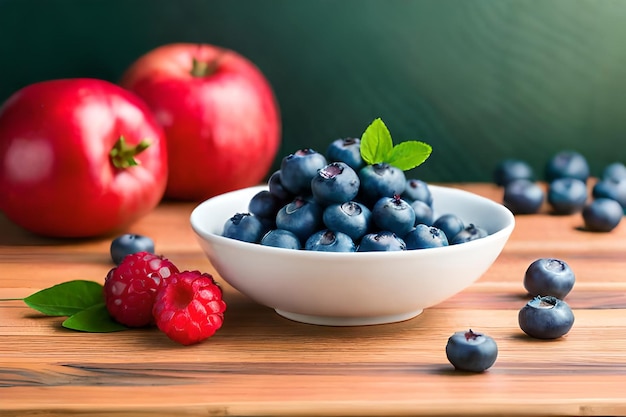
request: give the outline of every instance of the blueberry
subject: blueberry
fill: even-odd
[[[458,233],[450,239],[449,244],[454,245],[464,243],[478,239],[486,237],[488,234],[485,229],[482,228],[473,224],[469,224],[469,225],[465,227]]]
[[[222,236],[242,241],[253,243],[259,243],[266,230],[264,224],[255,216],[250,213],[237,213],[225,222],[223,233]]]
[[[623,207],[616,201],[609,198],[596,198],[583,209],[582,214],[586,230],[597,232],[610,232],[620,223],[623,216]]]
[[[361,183],[360,196],[366,204],[375,204],[381,197],[391,197],[395,195],[402,195],[406,187],[406,177],[403,171],[396,167],[385,163],[369,165],[362,168],[358,173]]]
[[[332,141],[327,149],[326,156],[327,160],[333,162],[343,162],[350,166],[353,169],[358,172],[365,164],[361,156],[360,149],[360,139],[349,137],[347,138],[342,138]]]
[[[344,162],[332,162],[318,171],[311,181],[311,190],[313,195],[317,202],[325,206],[330,204],[341,203],[352,200],[357,196],[360,185],[360,180],[356,172]]]
[[[383,251],[403,251],[407,250],[405,241],[392,232],[388,231],[383,231],[376,233],[370,233],[363,236],[357,249],[358,252]]]
[[[410,231],[415,224],[415,212],[408,203],[401,199],[399,195],[391,197],[383,197],[377,201],[372,210],[372,217],[374,224],[381,229],[393,232],[398,236],[402,236]]]
[[[592,197],[597,198],[609,198],[614,200],[618,202],[622,207],[622,209],[626,211],[626,180],[615,180],[608,179],[599,181],[592,187]]]
[[[531,300],[519,311],[518,320],[520,328],[528,335],[534,338],[543,339],[556,339],[568,333],[572,327],[574,322],[574,315],[568,304],[564,301],[552,296],[537,296]]]
[[[415,179],[407,179],[405,189],[401,196],[404,200],[410,203],[416,201],[421,201],[428,205],[432,207],[433,200],[431,192],[429,187],[427,183],[421,180]]]
[[[564,299],[574,286],[575,280],[575,274],[567,263],[561,260],[552,258],[540,258],[531,263],[525,272],[523,284],[525,288],[532,297],[541,295],[548,296],[552,296],[560,299]]]
[[[296,197],[293,201],[281,208],[277,214],[276,219],[276,224],[277,228],[290,231],[296,235],[301,242],[305,242],[309,236],[320,229],[323,223],[322,220],[323,211],[322,207],[310,198]]]
[[[325,226],[331,230],[344,233],[351,237],[354,241],[358,241],[361,237],[367,233],[370,228],[371,220],[371,211],[363,204],[353,201],[331,205],[325,208],[323,214],[322,219]]]
[[[406,244],[408,250],[423,249],[447,246],[450,245],[444,232],[437,228],[423,224],[417,224],[413,229],[406,234],[403,238]]]
[[[260,191],[251,198],[248,205],[248,211],[252,214],[260,218],[274,220],[278,211],[283,205],[280,200],[267,190]]]
[[[503,205],[509,209],[514,214],[533,214],[539,212],[540,209],[545,199],[545,194],[542,188],[536,183],[528,180],[520,179],[509,182],[504,188]]]
[[[279,201],[286,202],[290,201],[296,196],[289,192],[282,184],[281,177],[281,173],[279,169],[270,176],[268,180],[268,184],[269,192],[276,197]]]
[[[565,150],[557,153],[551,158],[548,161],[545,167],[545,180],[549,183],[558,178],[575,178],[580,180],[586,182],[590,174],[590,171],[588,163],[585,157],[581,154],[572,150]]]
[[[588,194],[586,183],[580,179],[565,177],[555,179],[549,184],[547,196],[547,200],[556,214],[570,214],[580,212],[583,208],[587,200]]]
[[[280,171],[280,177],[283,187],[291,193],[297,195],[311,194],[311,181],[317,173],[317,171],[327,165],[327,160],[323,155],[310,148],[306,148],[297,151],[283,158],[281,162]]]
[[[347,235],[340,232],[336,232],[326,229],[317,232],[311,235],[307,240],[305,244],[305,249],[311,251],[336,252],[356,252],[356,246],[351,238]]]
[[[457,370],[477,373],[482,372],[494,365],[498,355],[498,348],[494,339],[486,334],[475,332],[471,330],[465,331],[455,332],[448,340],[446,347],[446,355],[449,361]]]
[[[621,162],[615,162],[608,165],[603,169],[601,177],[602,180],[611,180],[615,181],[626,180],[626,166]]]
[[[150,253],[154,253],[155,250],[154,241],[149,237],[137,234],[124,234],[117,237],[111,242],[110,249],[110,254],[113,261],[118,266],[126,256],[132,254],[144,251]]]
[[[455,236],[465,228],[464,222],[457,215],[450,213],[444,214],[437,218],[433,224],[433,226],[443,231],[446,236],[450,239]]]
[[[434,213],[432,207],[424,202],[419,200],[415,200],[409,204],[415,213],[415,225],[420,224],[432,225],[434,218]]]
[[[534,172],[531,166],[526,162],[522,160],[511,158],[505,159],[499,162],[493,173],[493,180],[497,186],[505,186],[513,180],[523,179],[531,181],[534,181]]]
[[[266,233],[263,237],[260,242],[261,245],[296,250],[301,249],[301,245],[300,241],[297,236],[293,233],[289,231],[281,229],[272,229]]]

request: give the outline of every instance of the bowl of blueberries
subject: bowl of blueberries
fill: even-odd
[[[253,300],[274,310],[283,317],[302,323],[336,326],[352,326],[382,324],[408,320],[465,289],[482,276],[499,256],[514,228],[514,215],[501,204],[458,188],[430,184],[407,176],[403,170],[387,162],[368,163],[362,159],[361,139],[346,138],[333,141],[324,154],[308,148],[298,150],[284,157],[278,170],[270,176],[267,184],[237,190],[213,197],[201,203],[192,211],[190,222],[202,249],[220,276],[230,285]]]

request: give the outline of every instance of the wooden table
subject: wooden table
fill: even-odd
[[[162,333],[153,329],[101,334],[73,332],[60,327],[61,319],[42,317],[19,301],[0,301],[0,414],[4,416],[103,416],[208,416],[435,415],[626,415],[626,222],[609,234],[595,234],[576,229],[583,223],[580,215],[560,216],[540,215],[518,216],[516,228],[499,259],[474,286],[411,320],[389,325],[341,328],[300,324],[280,317],[268,308],[255,304],[223,282],[228,309],[224,326],[208,341],[188,348],[169,341]],[[31,236],[0,216],[0,298],[24,297],[35,291],[71,279],[103,280],[111,265],[108,252],[109,239],[77,241],[49,240]],[[528,301],[521,282],[528,264],[540,257],[556,257],[567,261],[577,274],[576,286],[567,298],[577,318],[569,335],[554,341],[534,340],[524,335],[517,325],[517,312]],[[182,269],[195,269],[215,273],[196,242],[187,220],[194,204],[164,203],[130,230],[154,237],[158,250]],[[470,328],[492,335],[499,345],[499,358],[493,367],[483,374],[467,374],[454,371],[445,356],[445,343],[453,332]],[[491,185],[469,184],[456,185],[500,201],[502,191]]]

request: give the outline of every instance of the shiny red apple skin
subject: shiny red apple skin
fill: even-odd
[[[119,84],[140,96],[152,110],[166,134],[168,155],[169,175],[165,198],[197,202],[225,192],[258,184],[267,176],[278,151],[281,140],[281,118],[278,104],[270,83],[256,66],[248,59],[234,51],[208,44],[176,43],[157,47],[137,59],[124,74]]]

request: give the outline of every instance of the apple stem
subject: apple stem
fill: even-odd
[[[125,136],[120,136],[111,150],[109,154],[113,164],[116,168],[123,169],[139,165],[139,161],[135,160],[135,156],[142,152],[150,146],[150,140],[144,139],[136,145],[129,145],[124,137]]]
[[[193,77],[200,78],[210,76],[216,72],[220,61],[224,54],[224,52],[220,52],[214,59],[203,61],[198,59],[194,57],[192,61],[192,68],[190,72]]]

